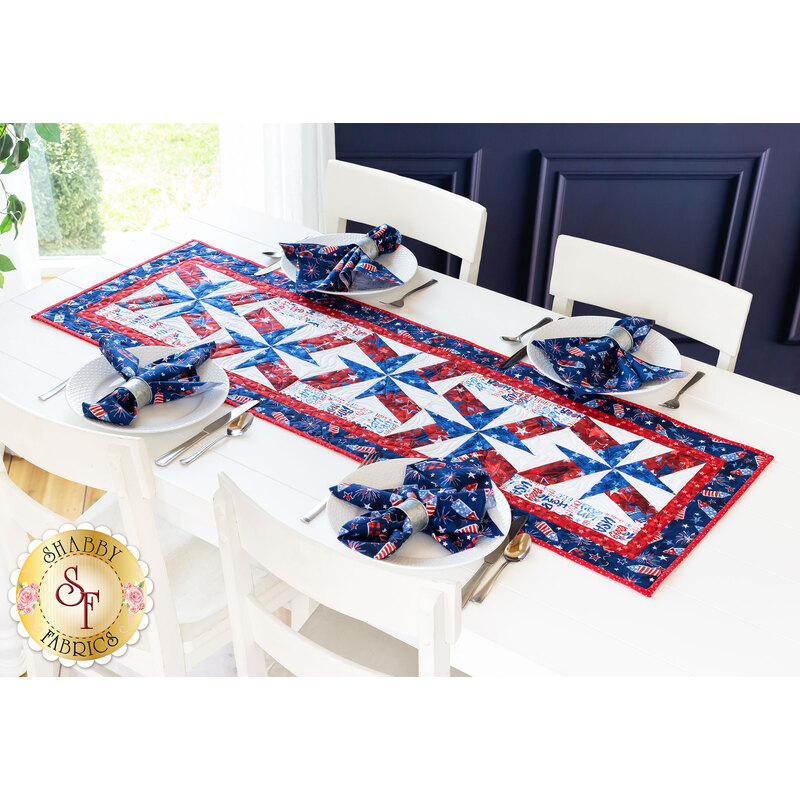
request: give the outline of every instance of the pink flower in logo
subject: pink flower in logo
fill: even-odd
[[[124,594],[124,600],[127,605],[131,613],[137,613],[145,610],[145,598],[143,590],[139,586],[129,583],[123,584]]]
[[[29,614],[33,614],[33,609],[38,602],[38,594],[39,586],[36,584],[26,584],[18,591],[17,598],[17,608],[20,613]]]

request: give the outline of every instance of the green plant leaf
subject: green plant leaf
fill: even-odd
[[[7,201],[6,211],[20,223],[24,217],[26,208],[25,203],[19,199],[16,195],[12,194],[8,196]]]
[[[3,134],[0,138],[0,161],[3,161],[8,158],[13,148],[13,137],[9,134]]]
[[[61,139],[60,127],[58,123],[35,123],[35,128],[40,137],[44,140],[49,142],[60,143]]]
[[[18,169],[19,165],[27,159],[30,147],[30,143],[28,139],[24,139],[16,142],[12,151],[8,158],[7,164],[0,174],[7,174]]]
[[[16,148],[18,152],[18,164],[23,163],[28,157],[30,150],[30,141],[27,137],[25,139],[17,142]]]
[[[4,284],[4,276],[1,272],[0,274],[0,289],[2,289]]]
[[[4,234],[10,230],[13,224],[13,219],[7,213],[0,223],[0,234]]]
[[[27,123],[13,123],[13,127],[16,135],[18,139],[22,139],[25,134],[25,130]]]
[[[7,256],[0,254],[0,273],[14,271],[15,267],[12,262]]]

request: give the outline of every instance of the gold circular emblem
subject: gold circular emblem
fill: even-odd
[[[40,648],[51,661],[58,657],[63,663],[105,661],[138,638],[138,631],[152,602],[148,597],[151,584],[145,576],[145,568],[121,537],[115,537],[106,529],[64,527],[43,541],[37,542],[15,574],[15,613],[36,650]]]

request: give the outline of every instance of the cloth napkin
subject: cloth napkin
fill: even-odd
[[[388,288],[395,285],[402,285],[402,281],[376,260],[379,254],[393,252],[399,247],[402,237],[398,230],[386,224],[374,228],[358,243],[338,246],[304,243],[280,243],[285,255],[297,267],[296,288],[301,293],[320,290],[344,293],[353,290],[368,290]]]
[[[82,403],[84,416],[123,426],[131,425],[137,414],[140,404],[156,404],[207,391],[220,384],[214,382],[201,382],[196,368],[207,360],[216,349],[216,343],[211,342],[194,347],[184,352],[174,353],[140,368],[138,358],[124,347],[114,335],[106,335],[99,340],[100,350],[117,372],[126,379],[141,378],[147,385],[150,391],[137,381],[132,388],[118,387],[95,403]]]
[[[495,505],[490,478],[475,458],[457,459],[429,459],[406,466],[404,484],[394,489],[380,490],[357,484],[340,484],[329,489],[334,496],[365,509],[369,512],[352,520],[340,528],[338,539],[353,549],[379,560],[388,556],[403,544],[413,532],[410,520],[396,506],[408,499],[417,499],[425,505],[428,515],[428,525],[424,530],[452,553],[472,548],[480,536],[498,537],[502,533],[485,513]]]
[[[633,355],[654,325],[656,321],[632,316],[628,316],[616,321],[610,332],[615,334],[617,338],[607,335],[600,337],[574,337],[534,340],[532,344],[544,352],[559,377],[571,387],[583,391],[628,391],[636,389],[643,383],[655,379],[666,377],[673,378],[684,377],[689,373],[649,364]],[[613,328],[622,329],[623,333],[615,332]]]

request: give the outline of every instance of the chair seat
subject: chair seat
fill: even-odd
[[[178,620],[181,625],[188,625],[205,619],[226,608],[226,595],[219,552],[217,548],[203,541],[156,515],[156,524],[168,573]],[[112,494],[106,494],[81,516],[96,525],[106,525],[115,533],[123,530],[121,515],[116,499]],[[154,601],[158,602],[158,585],[154,589]],[[146,564],[148,555],[144,551],[140,556]]]
[[[397,677],[413,677],[418,675],[418,649],[367,624],[321,605],[309,618],[299,631],[308,639],[325,648],[371,669]],[[276,662],[268,670],[269,677],[293,677],[292,673]],[[451,667],[451,677],[466,677],[465,673]]]

